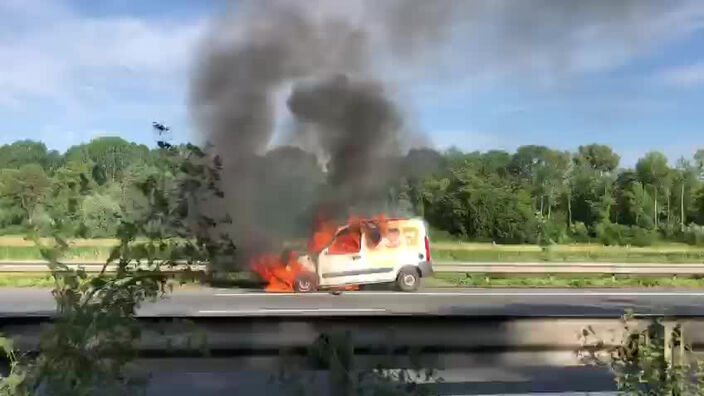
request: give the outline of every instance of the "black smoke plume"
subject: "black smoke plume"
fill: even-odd
[[[684,16],[693,14],[687,10],[697,7],[697,1],[598,0],[583,2],[556,0],[509,1],[505,0],[372,0],[327,1],[259,0],[239,2],[236,9],[217,18],[202,44],[192,81],[190,105],[198,130],[224,160],[223,179],[228,211],[233,219],[232,235],[241,246],[270,237],[282,230],[301,229],[319,203],[345,215],[347,211],[380,209],[384,189],[398,174],[398,159],[417,137],[409,133],[412,129],[394,93],[399,86],[414,85],[417,77],[439,81],[471,77],[561,76],[623,62],[642,48],[677,34],[679,26],[689,26]],[[273,150],[282,141],[294,147]]]

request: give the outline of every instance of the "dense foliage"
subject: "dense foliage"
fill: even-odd
[[[233,256],[234,244],[215,230],[227,220],[209,217],[201,211],[204,202],[212,202],[223,197],[219,185],[220,159],[207,157],[199,148],[190,145],[176,147],[162,141],[153,154],[159,158],[159,171],[130,186],[139,192],[141,199],[137,210],[130,216],[120,212],[120,205],[109,203],[109,190],[89,186],[90,181],[78,174],[73,181],[70,177],[60,189],[47,185],[36,205],[45,205],[48,232],[54,237],[56,244],[46,245],[36,236],[37,222],[28,223],[29,235],[39,247],[54,279],[52,294],[56,302],[56,314],[52,323],[42,330],[36,354],[21,354],[14,349],[11,341],[0,334],[0,357],[5,355],[10,364],[10,372],[7,376],[0,375],[0,395],[124,395],[143,394],[146,378],[130,366],[137,353],[135,346],[141,335],[141,327],[136,318],[136,309],[145,301],[155,299],[168,291],[167,274],[175,266],[188,266],[201,261],[216,262],[220,258]],[[94,226],[108,231],[119,239],[99,275],[90,277],[81,269],[72,269],[60,261],[62,251],[68,247],[65,237]],[[106,181],[114,175],[118,178],[122,171],[110,170]],[[106,217],[114,216],[120,220],[107,225]],[[82,205],[87,205],[89,216],[77,209]],[[81,223],[82,219],[96,222],[89,227]],[[36,166],[41,170],[38,164],[25,164],[20,167]],[[106,271],[108,265],[114,266],[114,271]],[[60,191],[58,199],[52,191]],[[167,129],[158,123],[155,128]]]
[[[594,144],[580,147],[576,153],[558,151],[542,146],[521,146],[512,154],[502,151],[463,153],[453,149],[435,155],[432,169],[418,177],[406,177],[404,194],[413,204],[417,213],[421,213],[436,228],[464,238],[509,243],[555,243],[593,241],[611,245],[648,245],[659,239],[675,240],[701,245],[704,220],[704,150],[699,150],[691,161],[681,157],[673,168],[660,152],[650,152],[638,161],[635,169],[618,169],[620,157],[608,146]]]
[[[608,146],[593,144],[579,147],[574,154],[541,146],[522,146],[514,153],[495,151],[466,153],[453,149],[440,153],[427,149],[413,150],[398,162],[400,169],[396,185],[390,185],[389,205],[397,210],[423,215],[433,227],[462,238],[503,243],[556,243],[587,240],[613,244],[647,245],[658,239],[676,240],[694,244],[704,244],[704,149],[690,159],[680,158],[674,167],[659,151],[645,154],[632,169],[619,168],[620,157]],[[137,186],[157,174],[176,174],[161,157],[160,150],[128,142],[118,137],[103,137],[69,149],[63,154],[49,150],[41,142],[19,141],[0,147],[0,234],[21,234],[31,227],[47,233],[56,218],[73,227],[73,237],[115,237],[119,221],[139,216],[144,198]],[[295,148],[281,148],[264,155],[262,165],[275,166],[281,162],[286,170],[275,182],[287,186],[287,199],[300,203],[302,213],[325,177],[312,156]],[[260,197],[264,201],[271,200],[274,209],[277,195]],[[278,213],[274,210],[269,216],[300,216],[292,213]]]
[[[613,374],[619,394],[627,396],[674,395],[704,395],[704,362],[694,353],[691,345],[685,337],[684,326],[670,319],[652,318],[649,323],[637,323],[632,314],[628,313],[623,318],[623,329],[620,341],[616,337],[617,344],[613,346],[614,336],[612,332],[607,336],[612,340],[603,340],[604,334],[599,334],[590,326],[584,329],[580,336],[583,346],[577,353],[586,364],[608,367]]]

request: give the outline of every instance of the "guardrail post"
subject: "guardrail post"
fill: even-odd
[[[673,352],[672,348],[673,344],[673,331],[675,330],[676,324],[674,321],[665,319],[662,324],[664,333],[664,340],[663,344],[664,352],[664,358],[668,366],[672,366],[673,360]]]

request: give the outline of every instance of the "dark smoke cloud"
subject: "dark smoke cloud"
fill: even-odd
[[[286,208],[290,211],[299,211],[303,209],[284,199],[286,192],[276,188],[268,188],[267,178],[281,180],[271,165],[265,167],[260,157],[269,147],[273,134],[274,93],[289,81],[313,75],[319,71],[328,69],[352,72],[359,70],[366,56],[360,32],[341,21],[329,20],[318,23],[294,6],[254,3],[245,11],[249,18],[243,18],[241,28],[236,32],[230,32],[232,19],[226,18],[217,23],[210,38],[204,44],[201,61],[193,81],[191,107],[199,128],[224,160],[223,180],[228,202],[227,209],[233,219],[233,234],[237,238],[258,237],[254,234],[274,209]],[[261,203],[269,202],[272,195],[281,199],[278,208],[266,207]],[[290,171],[282,166],[280,173]]]
[[[392,168],[385,157],[400,155],[399,141],[403,140],[400,114],[381,83],[372,78],[370,31],[333,15],[318,15],[292,2],[254,2],[239,10],[241,24],[233,29],[229,16],[219,21],[201,50],[201,60],[193,80],[191,107],[199,128],[213,148],[224,160],[223,177],[229,212],[234,220],[232,232],[237,239],[260,239],[257,232],[271,236],[273,229],[290,228],[288,224],[275,224],[275,219],[288,223],[301,218],[293,214],[309,213],[315,205],[324,205],[343,211],[381,196]],[[272,156],[261,157],[272,145],[276,92],[293,86],[288,106],[296,124],[288,139],[293,144],[315,154],[327,171],[326,184],[315,196],[305,195],[310,198],[308,208],[302,205],[301,199],[286,199],[301,193],[289,183],[281,183],[292,168]],[[311,171],[308,178],[315,182],[320,177]]]
[[[371,81],[355,81],[345,76],[338,76],[311,83],[301,83],[295,86],[288,102],[288,107],[298,122],[297,133],[307,135],[304,140],[309,142],[313,140],[321,152],[329,157],[326,165],[329,185],[334,195],[328,198],[352,206],[358,206],[378,194],[380,189],[386,184],[391,170],[386,161],[387,158],[400,155],[401,121],[396,107],[385,95],[383,88],[379,83]]]
[[[269,235],[277,220],[289,223],[312,208],[302,208],[303,202],[330,201],[346,209],[373,198],[396,171],[393,158],[403,154],[410,141],[421,141],[403,113],[408,110],[390,93],[421,76],[432,79],[454,78],[490,74],[529,75],[533,73],[564,74],[619,64],[642,48],[663,40],[692,25],[691,15],[704,15],[704,10],[692,11],[695,1],[595,0],[588,1],[538,0],[507,1],[431,0],[259,1],[241,3],[235,12],[218,18],[201,48],[191,90],[190,105],[199,130],[224,160],[223,180],[235,238],[256,238],[257,230]],[[277,95],[290,88],[287,109],[293,120],[286,141],[315,155],[328,172],[310,169],[310,154],[287,150],[276,155],[266,155],[273,145]],[[303,184],[308,179],[325,186],[324,193],[307,191],[303,200],[294,186],[283,183],[297,158],[304,162],[296,173]],[[263,227],[261,218],[273,219]]]

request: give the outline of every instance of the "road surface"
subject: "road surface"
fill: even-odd
[[[187,289],[183,288],[156,302],[145,303],[139,310],[139,314],[145,316],[240,316],[263,315],[350,315],[401,314],[492,316],[524,316],[528,317],[569,316],[616,317],[622,315],[628,308],[639,314],[687,316],[691,315],[704,316],[704,292],[680,290],[598,289],[429,289],[413,293],[382,291],[343,292],[340,296],[325,292],[306,294],[280,293],[275,294],[243,289],[201,288]],[[29,288],[0,288],[0,316],[52,314],[54,303],[49,290]]]

